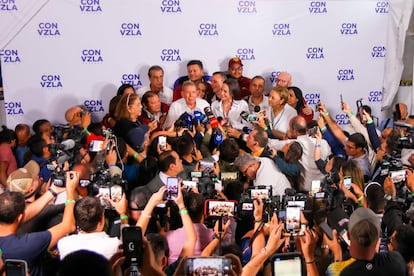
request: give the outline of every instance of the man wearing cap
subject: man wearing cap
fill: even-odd
[[[326,275],[339,275],[343,276],[352,275],[407,275],[407,267],[403,258],[399,252],[377,253],[377,247],[380,235],[381,235],[380,220],[376,214],[371,209],[360,207],[353,212],[350,218],[348,226],[348,234],[350,241],[350,245],[349,249],[351,258],[345,261],[332,263],[326,271]]]
[[[29,198],[34,201],[34,197],[40,187],[39,182],[40,181],[38,176],[40,168],[37,162],[31,159],[24,167],[16,170],[10,174],[7,180],[7,188],[9,191],[13,191],[22,193],[25,197],[26,203]]]
[[[250,95],[249,88],[251,80],[251,79],[244,76],[243,75],[243,64],[240,58],[236,57],[234,57],[229,60],[228,65],[228,69],[229,77],[236,79],[238,81],[240,89],[240,95],[241,99],[245,99],[246,98]],[[240,99],[235,99],[238,100]]]

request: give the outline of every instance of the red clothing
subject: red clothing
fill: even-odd
[[[249,86],[250,86],[251,79],[243,76],[238,79],[237,79],[239,84],[240,90],[240,99],[244,99],[250,96]],[[238,100],[237,98],[236,100]]]
[[[13,171],[14,171],[18,169],[16,159],[12,151],[11,147],[7,146],[0,146],[0,162],[7,162],[8,164],[7,170],[6,173],[8,177]],[[6,185],[6,183],[2,183],[0,184]]]
[[[144,110],[143,109],[141,116],[139,116],[138,120],[143,124],[147,125],[152,121],[150,117],[149,119],[147,112]],[[169,109],[169,105],[166,104],[161,102],[161,113],[163,114],[162,116],[166,115],[167,114]],[[159,131],[162,130],[161,126],[159,121],[157,121],[157,128],[151,132]]]

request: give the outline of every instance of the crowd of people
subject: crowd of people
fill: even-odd
[[[414,117],[409,114],[405,103],[397,103],[392,117],[376,125],[369,106],[364,105],[354,112],[346,102],[341,103],[342,111],[348,115],[353,132],[344,131],[329,114],[329,107],[320,102],[314,111],[306,102],[300,88],[293,86],[292,76],[287,72],[280,72],[274,88],[265,92],[265,79],[261,76],[247,77],[243,75],[243,61],[236,57],[229,60],[227,72],[218,71],[207,76],[199,59],[187,62],[187,76],[179,77],[171,89],[163,85],[163,68],[155,64],[148,69],[149,84],[137,90],[129,84],[122,84],[112,99],[103,120],[95,122],[85,106],[79,105],[66,110],[64,124],[54,125],[47,119],[37,119],[32,125],[20,124],[13,130],[4,126],[0,134],[0,225],[1,273],[9,269],[17,269],[10,260],[19,260],[18,269],[27,268],[26,275],[205,275],[214,271],[214,275],[273,275],[282,271],[293,273],[288,275],[414,275],[414,204],[413,147]],[[290,256],[299,261],[297,266],[280,261]]]

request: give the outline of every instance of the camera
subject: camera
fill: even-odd
[[[126,227],[122,228],[123,251],[126,258],[128,264],[131,268],[135,267],[142,266],[143,258],[142,258],[144,251],[143,252],[142,236],[142,232],[140,227],[135,226]]]
[[[229,275],[231,271],[232,267],[232,263],[231,259],[223,257],[192,257],[186,259],[185,264],[185,274],[183,274],[187,276],[198,275]]]

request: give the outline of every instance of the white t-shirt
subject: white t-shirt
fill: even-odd
[[[244,126],[251,127],[251,124],[250,124],[245,121],[240,117],[240,113],[244,111],[248,113],[249,113],[248,106],[245,100],[233,100],[232,105],[228,113],[229,114],[224,114],[222,106],[222,101],[216,101],[212,103],[211,107],[212,111],[216,118],[221,117],[227,120],[230,125],[234,128],[238,130],[242,130]]]
[[[273,112],[271,107],[269,107],[268,112],[268,114],[270,122],[270,126],[272,130],[276,130],[285,133],[288,131],[289,127],[289,123],[292,118],[296,116],[297,116],[297,111],[289,105],[285,103],[285,105],[281,112],[275,117],[274,116]]]
[[[194,115],[194,111],[196,110],[202,112],[200,113],[205,113],[204,108],[210,106],[208,102],[202,99],[197,98],[196,101],[196,107],[193,109],[189,108],[186,103],[184,98],[182,98],[175,101],[170,105],[170,106],[166,120],[164,124],[163,129],[167,129],[185,112],[189,113],[192,117]]]
[[[61,260],[66,256],[71,253],[80,250],[88,250],[102,255],[106,258],[109,259],[117,252],[120,242],[117,237],[109,237],[106,233],[102,231],[103,232],[84,233],[80,233],[64,237],[59,240],[57,245],[59,252]]]
[[[158,94],[160,101],[168,105],[169,105],[172,103],[173,95],[173,91],[171,88],[167,87],[163,87],[163,88]],[[148,86],[143,86],[137,90],[137,93],[141,99],[145,92],[149,91],[152,89]]]
[[[269,158],[265,157],[258,157],[261,163],[258,169],[256,174],[256,178],[253,182],[255,186],[272,186],[272,195],[274,196],[278,195],[281,196],[285,194],[286,188],[291,188],[290,183],[284,174],[280,170],[277,166],[274,161]]]

